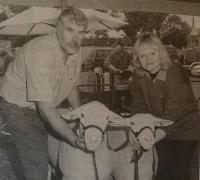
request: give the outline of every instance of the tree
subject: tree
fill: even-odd
[[[187,37],[188,35],[191,31],[191,27],[178,16],[176,15],[170,15],[163,21],[162,26],[162,27],[160,30],[160,36],[164,44],[170,44],[174,45],[174,46],[179,48],[186,47],[187,43]]]
[[[7,6],[1,5],[0,8],[0,22],[6,20],[6,19],[15,15],[29,8],[26,6],[13,5]]]
[[[157,13],[141,12],[137,12],[125,11],[125,15],[128,23],[130,24],[122,28],[128,36],[130,36],[134,43],[137,33],[140,32],[147,32],[145,31],[151,32],[156,31],[158,34],[159,35],[160,30],[162,26],[162,23],[167,16],[169,14],[161,13]]]
[[[9,6],[9,7],[12,13],[17,14],[29,8],[28,6],[12,5]]]
[[[0,22],[1,22],[21,12],[29,8],[30,7],[24,6],[12,5],[8,6],[2,5],[0,7]],[[27,37],[25,36],[16,36],[12,35],[14,36],[8,35],[0,35],[0,39],[3,40],[11,41],[12,43],[12,47],[17,47],[21,46],[26,42],[30,40],[30,39],[34,37],[32,36]]]

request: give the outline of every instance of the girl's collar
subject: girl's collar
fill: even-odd
[[[148,76],[146,77],[151,78],[148,72],[147,72],[140,68],[136,68],[134,71],[134,75],[135,73],[136,77],[140,78],[144,76]],[[157,80],[165,81],[166,79],[166,70],[160,69],[162,70],[159,70],[158,74],[156,76],[153,81],[154,82]]]

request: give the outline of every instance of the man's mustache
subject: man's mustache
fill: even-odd
[[[67,44],[69,45],[69,46],[74,48],[78,48],[80,45],[81,44],[76,41],[74,41]]]

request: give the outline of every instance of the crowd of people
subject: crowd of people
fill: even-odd
[[[18,148],[26,180],[46,180],[48,172],[48,155],[47,138],[53,138],[65,142],[74,148],[85,151],[84,143],[81,139],[60,116],[57,109],[62,102],[67,99],[72,109],[82,106],[77,88],[77,84],[81,69],[82,60],[79,54],[79,50],[87,28],[88,22],[86,17],[80,10],[73,8],[68,8],[60,14],[56,27],[56,32],[51,34],[36,38],[25,44],[15,58],[9,65],[1,83],[0,90],[0,104],[1,118],[7,117],[6,121],[10,132],[15,138],[16,147]],[[178,64],[171,61],[165,47],[157,36],[152,33],[144,33],[136,40],[133,50],[133,57],[128,54],[124,49],[124,45],[120,43],[116,43],[116,48],[107,61],[107,66],[111,71],[120,72],[128,69],[132,71],[132,82],[131,89],[132,99],[130,107],[130,111],[132,115],[140,113],[146,114],[150,114],[156,117],[173,121],[173,125],[163,128],[156,129],[155,135],[161,140],[156,145],[159,161],[156,176],[156,180],[190,180],[190,176],[189,172],[190,162],[199,139],[200,125],[199,116],[196,103],[187,74],[183,68]],[[127,175],[123,159],[127,156],[126,151],[120,154],[122,161],[115,178],[116,180],[120,180],[128,178],[133,179],[133,174]],[[68,180],[74,179],[68,174]],[[33,149],[39,147],[37,151]],[[34,165],[39,163],[38,167]]]

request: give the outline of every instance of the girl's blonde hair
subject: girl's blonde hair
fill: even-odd
[[[156,46],[158,49],[160,57],[160,61],[161,69],[163,70],[167,70],[172,63],[170,59],[167,51],[165,47],[161,41],[156,34],[150,33],[145,33],[141,35],[140,35],[137,40],[134,46],[133,52],[134,50],[133,59],[133,63],[136,68],[141,68],[141,66],[138,60],[138,55],[140,51],[141,46],[145,45],[146,44],[154,46]]]

